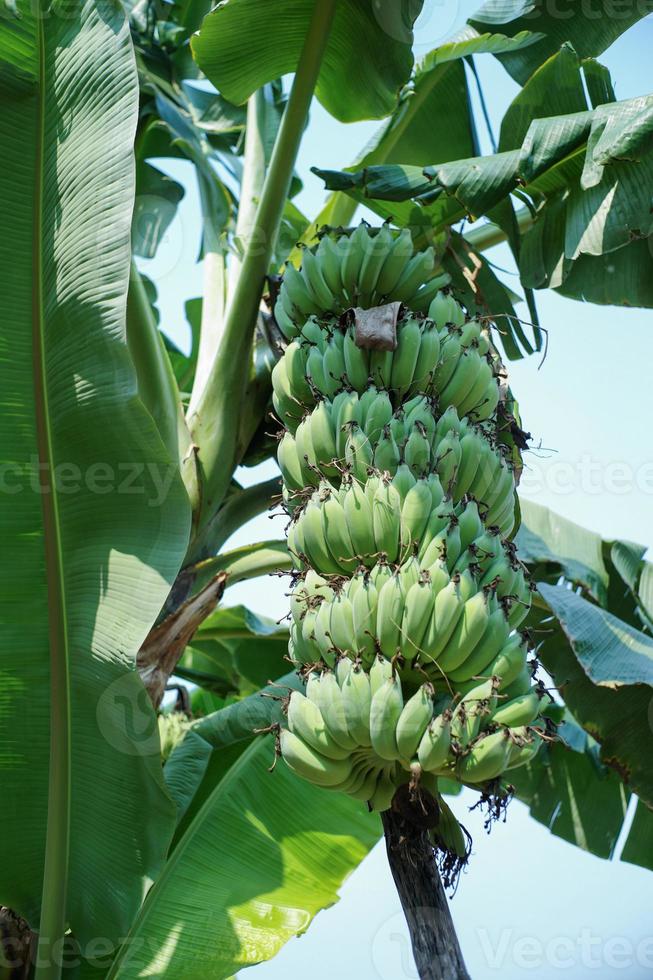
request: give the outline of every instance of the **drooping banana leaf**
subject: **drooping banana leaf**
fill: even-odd
[[[653,809],[653,780],[649,760],[653,751],[653,736],[650,719],[650,708],[653,691],[653,639],[637,630],[565,587],[538,583],[539,592],[557,620],[545,624],[551,631],[538,653],[577,721],[601,746],[601,761],[618,772],[623,781],[649,806]]]
[[[634,0],[625,0],[612,15],[606,10],[598,15],[593,6],[574,0],[567,0],[559,5],[550,4],[543,0],[487,0],[468,21],[478,31],[494,30],[515,38],[524,30],[537,32],[541,35],[536,43],[527,47],[497,51],[496,55],[508,72],[522,86],[536,69],[565,42],[570,42],[583,58],[600,55],[625,31],[648,13],[648,7]]]
[[[0,499],[3,554],[0,587],[0,790],[2,797],[2,834],[0,840],[0,900],[41,930],[45,960],[67,924],[80,941],[101,935],[114,942],[128,928],[148,886],[162,864],[175,816],[162,782],[156,719],[134,668],[135,654],[157,615],[177,571],[187,543],[189,515],[185,494],[152,420],[139,399],[125,340],[125,313],[130,257],[130,223],[134,197],[132,145],[138,107],[138,88],[129,34],[121,5],[111,0],[60,0],[48,5],[19,0],[6,8],[0,21],[0,92],[3,153],[0,256],[7,283],[0,358],[0,442],[5,483]]]
[[[383,4],[367,0],[357,0],[353,3],[338,3],[315,94],[328,111],[341,121],[349,122],[366,118],[382,118],[392,110],[399,90],[409,77],[413,62],[413,25],[423,7],[423,0],[387,0]],[[201,69],[227,99],[240,105],[261,85],[295,71],[316,0],[228,0],[215,8],[203,21],[199,34],[192,39],[193,54]]]
[[[534,118],[518,148],[491,155],[427,166],[373,165],[354,173],[315,170],[329,189],[349,193],[397,223],[421,230],[429,225],[435,233],[467,215],[477,218],[489,213],[518,189],[530,197],[535,219],[523,236],[518,259],[523,286],[527,288],[557,288],[566,295],[595,302],[646,306],[653,305],[650,270],[653,263],[650,248],[653,230],[648,190],[653,170],[650,135],[653,130],[653,96],[645,96],[553,117]],[[513,117],[509,130],[516,133],[520,128]]]
[[[109,973],[108,980],[117,980],[160,975],[189,980],[202,976],[223,980],[242,968],[273,957],[289,938],[306,930],[316,912],[336,902],[338,889],[375,843],[380,833],[379,818],[345,795],[322,790],[295,776],[281,761],[269,772],[274,752],[272,739],[258,739],[233,763],[214,788],[179,841]]]

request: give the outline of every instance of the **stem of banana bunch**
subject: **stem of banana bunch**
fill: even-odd
[[[238,280],[228,308],[222,340],[203,393],[188,421],[193,439],[199,450],[198,457],[202,478],[202,503],[199,529],[212,518],[221,503],[239,459],[238,418],[250,370],[252,340],[262,292],[288,192],[297,154],[331,28],[338,0],[318,0],[315,5],[285,112],[277,137],[254,221],[254,231],[247,246]]]
[[[449,905],[435,861],[433,847],[425,830],[420,830],[398,813],[391,809],[381,813],[389,864],[408,926],[415,962],[420,980],[470,980],[463,958],[450,911]]]

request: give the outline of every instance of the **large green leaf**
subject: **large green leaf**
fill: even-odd
[[[541,0],[487,0],[468,22],[478,30],[497,29],[508,36],[516,36],[524,30],[540,32],[542,36],[533,46],[496,53],[505,68],[516,81],[523,85],[535,70],[565,42],[570,42],[583,58],[601,54],[626,30],[649,12],[647,5],[633,0],[625,0],[610,12],[607,8],[603,11],[579,0],[563,0],[554,4]]]
[[[429,223],[435,232],[467,214],[476,217],[489,213],[518,188],[532,198],[535,221],[523,237],[519,260],[522,283],[529,288],[553,287],[577,298],[593,298],[596,302],[650,305],[653,223],[649,190],[653,176],[653,96],[646,96],[559,116],[533,119],[519,148],[492,155],[426,166],[372,165],[354,173],[317,171],[329,189],[349,192],[358,200],[395,202],[389,207],[398,223],[422,228]],[[519,131],[517,120],[513,118],[509,131]],[[605,275],[590,277],[600,267]],[[418,206],[405,206],[410,199]]]
[[[486,33],[481,35],[468,26],[448,41],[429,52],[416,68],[414,78],[402,92],[399,103],[387,124],[382,128],[357,164],[357,168],[380,163],[396,163],[414,165],[425,165],[475,156],[479,151],[463,59],[479,54],[517,49],[537,42],[537,35],[525,32],[514,38]],[[434,120],[446,120],[446,127],[434,124]]]
[[[603,542],[600,536],[574,523],[543,506],[529,500],[520,498],[522,522],[516,538],[520,559],[530,565],[533,576],[539,580],[544,571],[552,571],[554,580],[562,574],[571,581],[584,587],[602,604],[606,605],[609,578],[603,557]]]
[[[101,935],[112,941],[125,932],[164,856],[172,826],[171,802],[163,789],[155,715],[134,668],[136,653],[159,611],[180,564],[187,543],[189,516],[184,492],[150,417],[139,400],[125,341],[125,311],[130,257],[129,234],[134,195],[132,144],[139,102],[132,48],[122,8],[111,0],[73,0],[53,4],[46,15],[29,0],[16,0],[0,19],[0,90],[4,155],[1,261],[11,288],[6,290],[0,363],[0,418],[4,491],[0,496],[3,555],[0,589],[3,656],[0,671],[0,778],[3,803],[3,831],[0,843],[0,899],[38,927],[42,892],[44,940],[55,939],[66,922],[81,940]]]
[[[517,797],[528,805],[533,818],[547,827],[551,833],[602,858],[612,857],[625,817],[630,794],[616,774],[600,763],[596,747],[584,732],[574,725],[564,724],[560,730],[562,740],[542,748],[532,763],[525,767],[510,772],[510,782],[514,785]],[[568,742],[565,738],[568,727],[572,729],[574,738]]]
[[[422,8],[422,0],[387,0],[382,4],[369,0],[352,0],[338,4],[315,94],[328,111],[341,121],[349,122],[366,118],[382,118],[393,109],[399,89],[408,80],[413,64],[413,25]],[[314,8],[316,0],[227,0],[215,8],[204,20],[199,34],[192,39],[193,54],[202,70],[228,100],[239,105],[265,83],[295,71]]]
[[[373,846],[381,832],[378,817],[347,796],[319,789],[295,776],[280,761],[272,774],[268,771],[274,754],[272,739],[258,739],[233,764],[211,793],[178,843],[108,975],[110,980],[162,975],[188,980],[204,976],[221,980],[243,968],[274,956],[289,938],[306,930],[316,912],[334,903],[342,882]]]
[[[650,708],[653,691],[653,640],[567,588],[539,583],[539,591],[560,624],[559,629],[550,624],[553,633],[543,644],[538,654],[578,722],[601,744],[601,761],[617,771],[621,777],[648,805],[653,807],[653,775],[649,761],[653,752],[653,732],[650,716]]]
[[[559,51],[544,63],[525,84],[508,108],[502,120],[499,144],[499,151],[515,149],[521,146],[533,119],[586,111],[587,105],[580,69],[579,58],[570,44],[564,44]]]

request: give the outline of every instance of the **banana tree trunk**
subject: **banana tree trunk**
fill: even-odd
[[[450,909],[435,861],[433,847],[426,832],[417,828],[394,809],[381,813],[389,863],[408,926],[416,965],[420,980],[470,980],[464,961],[452,919]]]

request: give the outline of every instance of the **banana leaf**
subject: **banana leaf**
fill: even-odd
[[[560,624],[548,623],[551,633],[538,652],[538,656],[554,679],[567,705],[580,725],[601,744],[601,762],[617,771],[622,781],[653,809],[653,777],[649,763],[653,747],[653,733],[650,721],[650,708],[653,691],[653,639],[640,632],[566,587],[538,583],[538,591]]]
[[[132,146],[138,108],[138,89],[129,33],[122,8],[109,0],[67,0],[46,6],[18,0],[0,18],[0,91],[4,155],[0,253],[7,280],[0,361],[1,448],[5,490],[0,496],[3,555],[0,586],[2,649],[0,696],[0,779],[4,827],[0,842],[0,900],[40,929],[44,961],[68,925],[80,942],[102,935],[111,943],[127,930],[163,860],[174,823],[174,810],[162,780],[156,719],[135,669],[135,657],[173,582],[188,542],[189,516],[186,496],[152,420],[139,399],[125,340],[125,314],[130,258],[130,222],[134,200]]]
[[[343,122],[384,117],[393,109],[399,89],[408,80],[413,64],[413,25],[423,6],[422,0],[381,4],[368,0],[359,0],[355,3],[338,3],[315,94],[328,111]],[[230,102],[241,104],[257,89],[266,83],[295,71],[316,0],[228,0],[214,9],[203,21],[199,34],[192,38],[193,55],[202,70]]]
[[[272,957],[294,935],[304,933],[317,911],[334,903],[343,881],[375,844],[381,832],[378,816],[365,812],[364,806],[343,795],[320,789],[293,775],[281,761],[270,773],[274,750],[271,739],[258,739],[245,750],[219,780],[183,834],[107,976],[109,980],[126,980],[146,975],[173,975],[180,980],[195,980],[200,975],[226,979],[239,970]]]
[[[544,0],[487,0],[467,22],[480,32],[491,28],[511,37],[517,37],[523,31],[537,31],[540,35],[536,44],[511,50],[499,51],[495,54],[513,79],[523,86],[536,69],[565,42],[570,42],[582,58],[599,56],[625,31],[649,12],[647,6],[632,0],[625,0],[611,16],[607,10],[602,16],[588,4],[573,1],[560,5],[549,4]]]

